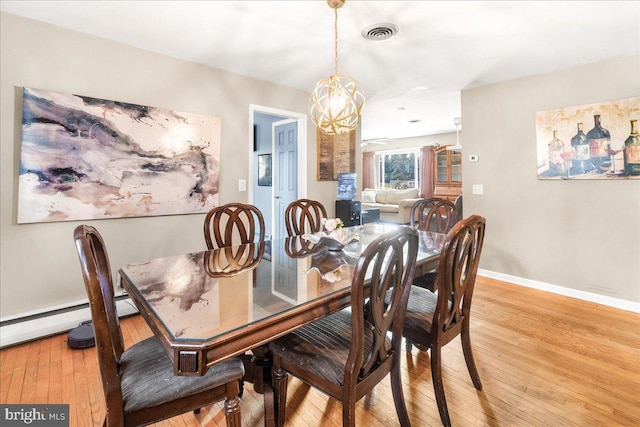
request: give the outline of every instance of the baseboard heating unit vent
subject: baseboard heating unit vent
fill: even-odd
[[[69,331],[75,328],[80,324],[91,319],[89,304],[87,302],[64,307],[51,309],[36,313],[0,320],[0,349],[9,346]],[[138,312],[128,295],[121,295],[116,297],[116,307],[119,317],[127,316]]]

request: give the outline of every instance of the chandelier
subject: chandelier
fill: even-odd
[[[338,134],[350,131],[356,128],[360,121],[360,114],[365,101],[365,96],[355,80],[349,76],[338,73],[338,8],[343,6],[346,0],[327,0],[327,4],[334,9],[334,31],[335,41],[334,74],[325,79],[318,81],[309,101],[309,109],[312,121],[326,134]]]

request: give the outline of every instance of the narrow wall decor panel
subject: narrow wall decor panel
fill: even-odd
[[[344,173],[355,172],[355,139],[356,135],[354,130],[340,134],[330,135],[326,134],[319,129],[317,131],[317,177],[318,181],[337,181],[339,173]]]
[[[203,213],[218,204],[221,119],[207,116],[127,103],[29,88],[24,88],[23,96],[21,158],[19,172],[18,223],[42,222]]]

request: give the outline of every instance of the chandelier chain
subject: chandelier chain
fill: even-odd
[[[335,52],[334,63],[334,74],[337,75],[338,73],[338,6],[334,7],[334,41],[335,39],[334,48]]]

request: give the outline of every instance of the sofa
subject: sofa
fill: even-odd
[[[366,188],[362,191],[361,206],[363,210],[375,208],[380,210],[380,219],[381,221],[405,224],[410,222],[410,212],[411,208],[415,202],[421,199],[417,189],[397,190],[392,189],[388,190]]]

